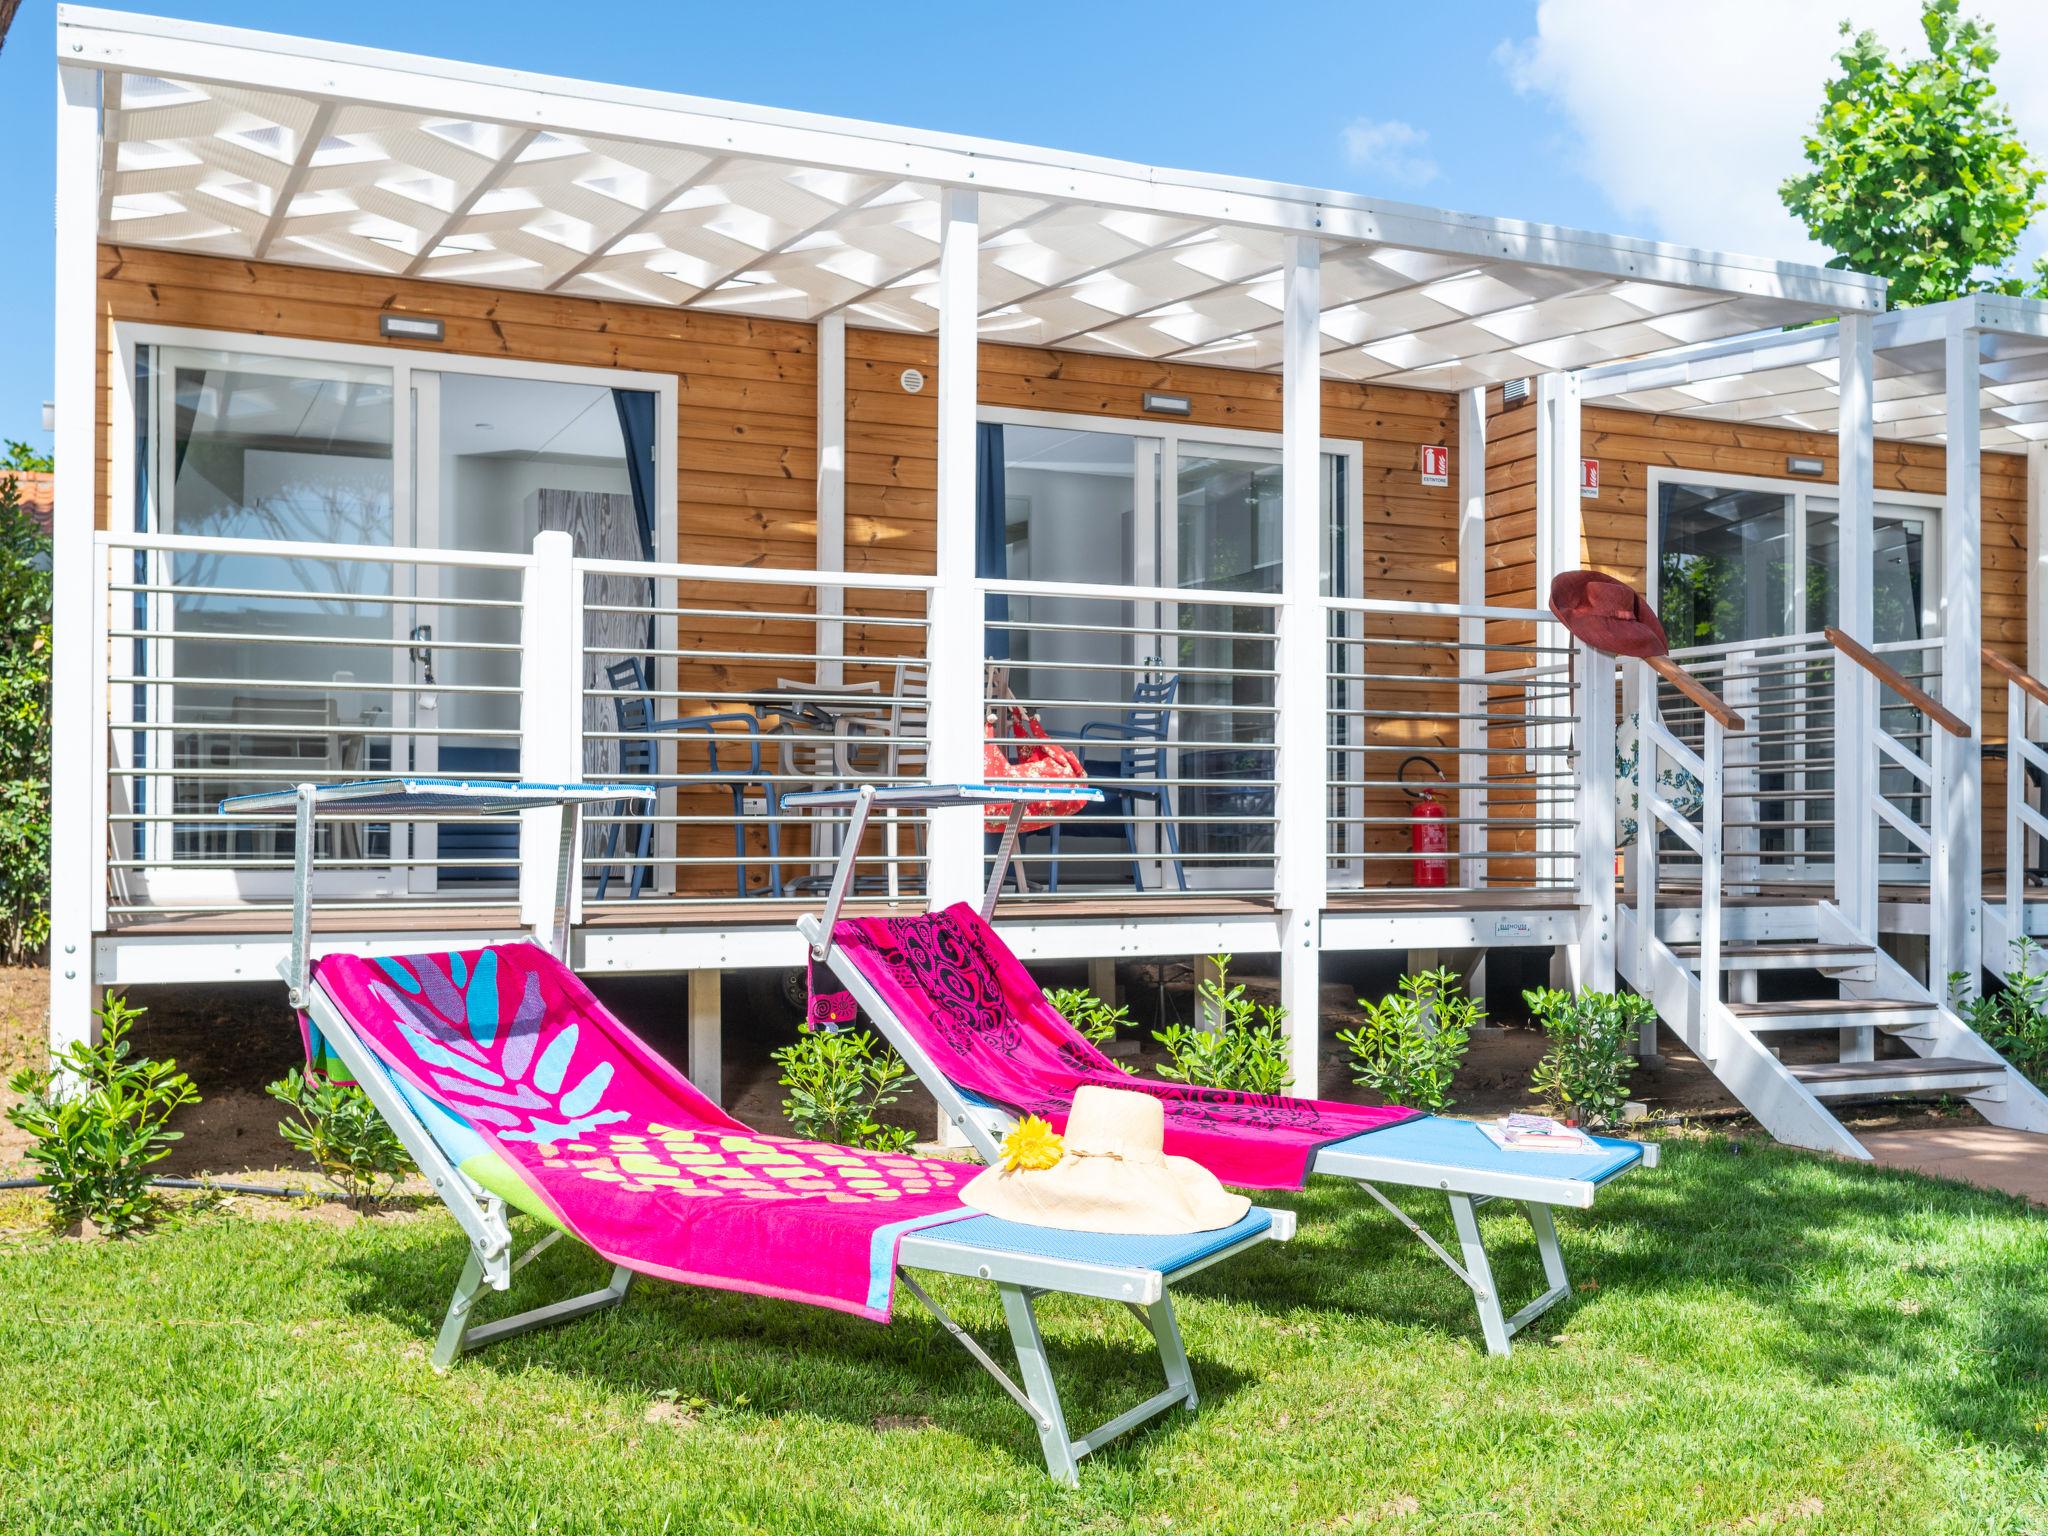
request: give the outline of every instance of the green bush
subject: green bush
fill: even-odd
[[[278,1127],[281,1139],[312,1161],[355,1210],[362,1211],[389,1196],[414,1165],[402,1142],[361,1088],[294,1069],[284,1078],[267,1085],[266,1091],[292,1112]]]
[[[1162,1077],[1187,1084],[1254,1093],[1283,1094],[1293,1082],[1282,1007],[1256,1003],[1246,996],[1243,985],[1229,982],[1229,955],[1211,956],[1217,974],[1197,987],[1198,1002],[1204,1014],[1219,1021],[1219,1027],[1210,1030],[1176,1023],[1153,1036],[1168,1052],[1169,1062],[1159,1069]]]
[[[18,965],[47,944],[50,847],[50,716],[51,606],[50,539],[22,508],[16,475],[0,472],[0,961]]]
[[[182,1135],[165,1127],[174,1111],[201,1098],[186,1075],[176,1070],[175,1062],[132,1058],[127,1034],[134,1019],[147,1010],[129,1007],[120,995],[108,995],[97,1015],[102,1025],[98,1044],[74,1043],[59,1054],[56,1072],[23,1070],[9,1084],[23,1099],[7,1111],[9,1120],[35,1138],[27,1154],[47,1184],[53,1215],[61,1226],[89,1220],[105,1235],[126,1236],[149,1222],[158,1204],[148,1189],[149,1171]]]
[[[1128,1007],[1110,1005],[1087,988],[1046,988],[1044,993],[1051,1004],[1075,1029],[1100,1050],[1106,1050],[1116,1038],[1120,1029],[1129,1026]],[[1116,1065],[1127,1074],[1135,1073],[1135,1068],[1112,1058]]]
[[[1468,1049],[1471,1029],[1484,1021],[1484,1008],[1465,994],[1455,974],[1446,968],[1401,977],[1396,990],[1376,1004],[1359,998],[1366,1015],[1362,1027],[1336,1035],[1353,1055],[1354,1081],[1377,1092],[1391,1103],[1440,1112],[1453,1102],[1448,1095],[1453,1078]]]
[[[1967,996],[1966,978],[1960,972],[1951,974],[1949,981],[1951,1007],[1965,1019],[1972,1029],[2036,1086],[2048,1085],[2048,976],[2034,970],[2038,948],[2028,937],[2012,942],[2017,963],[2001,990],[1994,995]]]
[[[1613,1126],[1627,1097],[1628,1080],[1635,1067],[1634,1048],[1642,1027],[1655,1019],[1655,1008],[1647,999],[1633,994],[1588,992],[1576,996],[1556,989],[1536,989],[1523,993],[1551,1046],[1535,1068],[1531,1085],[1552,1106],[1589,1129]]]
[[[771,1054],[781,1071],[780,1084],[791,1091],[781,1107],[800,1137],[885,1152],[903,1151],[916,1141],[913,1129],[879,1123],[876,1114],[902,1097],[910,1075],[902,1059],[885,1047],[878,1051],[876,1037],[867,1029],[824,1030],[804,1025],[796,1042]]]

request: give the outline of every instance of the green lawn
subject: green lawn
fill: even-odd
[[[809,1309],[646,1282],[621,1311],[509,1342],[435,1377],[424,1358],[463,1247],[441,1213],[349,1224],[193,1211],[150,1238],[121,1246],[18,1235],[0,1240],[0,1532],[476,1532],[970,1531],[2029,1532],[2048,1530],[2048,1222],[2013,1200],[1719,1139],[1668,1143],[1664,1168],[1630,1176],[1563,1232],[1582,1290],[1502,1362],[1483,1356],[1465,1292],[1363,1197],[1329,1185],[1300,1200],[1302,1236],[1206,1273],[1182,1292],[1184,1325],[1204,1403],[1087,1461],[1078,1493],[1048,1484],[1025,1420],[909,1299],[888,1329]],[[1127,1315],[1071,1304],[1046,1307],[1076,1424],[1103,1418],[1152,1388],[1151,1364]],[[522,1274],[521,1302],[598,1284],[600,1265],[563,1244]],[[1506,1212],[1490,1217],[1511,1291],[1534,1285],[1533,1254]],[[998,1324],[993,1294],[962,1282],[938,1289],[987,1338]]]

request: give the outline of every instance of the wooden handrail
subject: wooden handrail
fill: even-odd
[[[1866,647],[1836,628],[1830,626],[1823,632],[1836,650],[1857,664],[1951,735],[1964,739],[1970,738],[1973,732],[1968,724]]]
[[[1740,733],[1746,729],[1745,719],[1711,690],[1667,655],[1645,658],[1650,669],[1678,690],[1681,694],[1730,731]]]
[[[1988,646],[1983,646],[1982,657],[1985,665],[2039,703],[2048,705],[2048,686]]]

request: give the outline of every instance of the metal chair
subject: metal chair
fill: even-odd
[[[768,895],[782,896],[779,837],[781,794],[773,775],[764,772],[761,723],[755,715],[738,711],[657,721],[641,660],[632,657],[606,667],[607,686],[613,690],[617,728],[620,733],[620,775],[668,788],[700,787],[708,784],[725,788],[732,797],[737,893],[743,899],[749,894],[744,809],[746,790],[759,787],[767,808]],[[657,732],[678,735],[703,735],[709,759],[710,773],[655,781]],[[635,851],[624,863],[632,869],[629,898],[638,900],[648,877],[653,825],[651,818],[637,822]],[[619,866],[620,821],[609,827],[599,875],[597,898],[603,901],[614,867]],[[744,773],[728,769],[720,761],[720,745],[739,746],[742,732],[749,755]],[[740,733],[720,729],[729,726],[740,727]]]
[[[1136,826],[1131,818],[1140,802],[1149,802],[1157,810],[1179,890],[1188,890],[1175,823],[1172,786],[1168,783],[1168,749],[1173,711],[1182,680],[1178,674],[1153,681],[1141,681],[1134,687],[1130,703],[1120,720],[1086,722],[1075,735],[1085,745],[1080,755],[1087,781],[1104,794],[1102,806],[1065,826],[1057,822],[1049,831],[1051,857],[1048,890],[1058,891],[1062,830],[1095,831],[1085,825],[1089,817],[1118,818],[1132,861],[1134,889],[1145,890]],[[1088,741],[1113,741],[1122,743],[1114,759],[1090,758],[1084,748]]]

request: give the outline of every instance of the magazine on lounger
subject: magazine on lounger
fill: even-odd
[[[1585,1132],[1550,1117],[1530,1114],[1512,1114],[1497,1122],[1478,1122],[1479,1129],[1498,1146],[1508,1150],[1525,1151],[1534,1150],[1584,1153],[1598,1150],[1598,1144]]]

